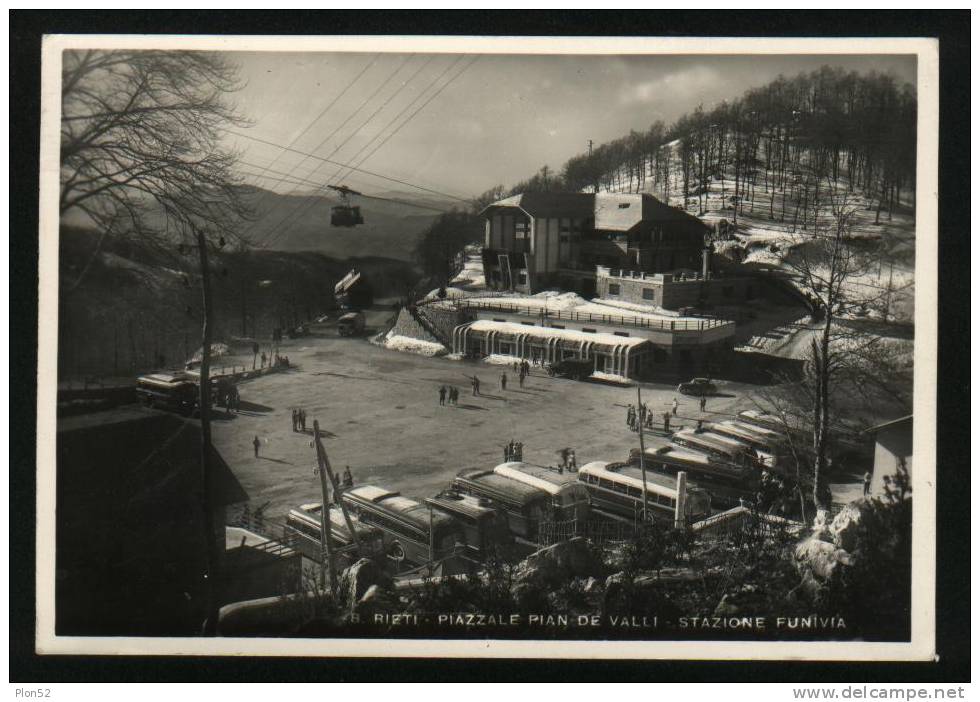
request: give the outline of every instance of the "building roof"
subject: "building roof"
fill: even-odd
[[[868,433],[876,433],[883,429],[890,428],[905,423],[912,423],[913,416],[912,414],[894,419],[871,427],[865,430]]]
[[[486,332],[495,331],[510,334],[524,334],[536,339],[556,339],[576,343],[589,342],[613,347],[620,346],[636,347],[648,342],[646,338],[633,336],[625,337],[607,333],[595,333],[566,329],[561,329],[508,322],[498,322],[486,320],[477,320],[470,325],[470,330]]]
[[[493,203],[486,207],[480,214],[486,215],[491,209],[510,207],[519,208],[532,217],[554,217],[589,218],[593,216],[594,194],[573,192],[529,192],[512,196]]]
[[[595,229],[610,231],[628,231],[642,222],[687,222],[708,228],[701,220],[677,208],[669,206],[650,194],[555,192],[529,192],[511,196],[490,204],[480,214],[485,216],[498,208],[517,208],[534,217],[595,218]]]

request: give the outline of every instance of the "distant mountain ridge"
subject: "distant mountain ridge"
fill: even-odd
[[[452,209],[454,203],[431,196],[399,191],[386,191],[369,194],[376,197],[352,197],[352,204],[361,208],[364,224],[353,227],[337,227],[330,224],[331,208],[339,204],[339,199],[333,195],[324,196],[311,192],[286,195],[259,188],[252,188],[246,199],[255,212],[256,220],[243,226],[242,235],[252,246],[284,251],[310,251],[341,259],[366,256],[380,256],[413,262],[415,245],[426,229],[442,211]]]

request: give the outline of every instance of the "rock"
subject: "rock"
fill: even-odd
[[[366,558],[362,558],[343,571],[338,588],[338,603],[345,609],[352,609],[372,586],[379,585],[385,588],[390,587],[391,581],[375,562]]]
[[[862,499],[854,501],[847,505],[838,513],[829,527],[829,532],[834,542],[838,547],[847,551],[851,551],[856,547],[862,521],[865,514],[871,507],[867,500]]]
[[[842,549],[837,548],[835,544],[811,537],[797,544],[794,554],[794,559],[797,570],[802,576],[809,572],[819,581],[827,582],[836,576],[841,566],[851,564],[851,556]]]
[[[401,603],[393,593],[376,584],[372,584],[364,593],[360,599],[352,606],[351,612],[359,616],[361,622],[368,622],[372,620],[374,614],[398,611],[402,608]]]
[[[575,537],[567,541],[558,543],[533,553],[518,567],[515,579],[521,583],[534,583],[544,586],[558,586],[576,577],[595,577],[603,575],[605,569],[600,554],[586,538]]]
[[[814,519],[812,534],[813,538],[828,542],[833,541],[827,520],[829,515],[825,509],[819,509]]]
[[[588,594],[592,594],[596,592],[600,589],[600,583],[598,579],[594,577],[588,577],[583,584],[583,591]]]
[[[729,601],[729,594],[724,594],[713,612],[713,616],[718,617],[728,617],[737,616],[739,613],[739,608],[737,607]]]

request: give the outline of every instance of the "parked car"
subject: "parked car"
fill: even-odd
[[[575,379],[576,380],[583,380],[590,377],[594,371],[595,363],[593,359],[565,359],[560,361],[548,364],[547,369],[549,376],[557,376]]]
[[[338,321],[338,333],[342,336],[353,336],[362,334],[365,329],[365,318],[362,312],[350,312],[341,316]]]
[[[679,384],[677,390],[680,394],[700,396],[717,393],[717,387],[706,378],[695,378],[690,381]]]

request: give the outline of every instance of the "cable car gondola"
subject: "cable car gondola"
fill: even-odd
[[[331,225],[341,227],[353,227],[364,223],[359,206],[351,206],[350,201],[350,195],[361,195],[361,193],[352,190],[345,186],[334,186],[327,186],[340,194],[342,204],[332,207],[331,212]]]

